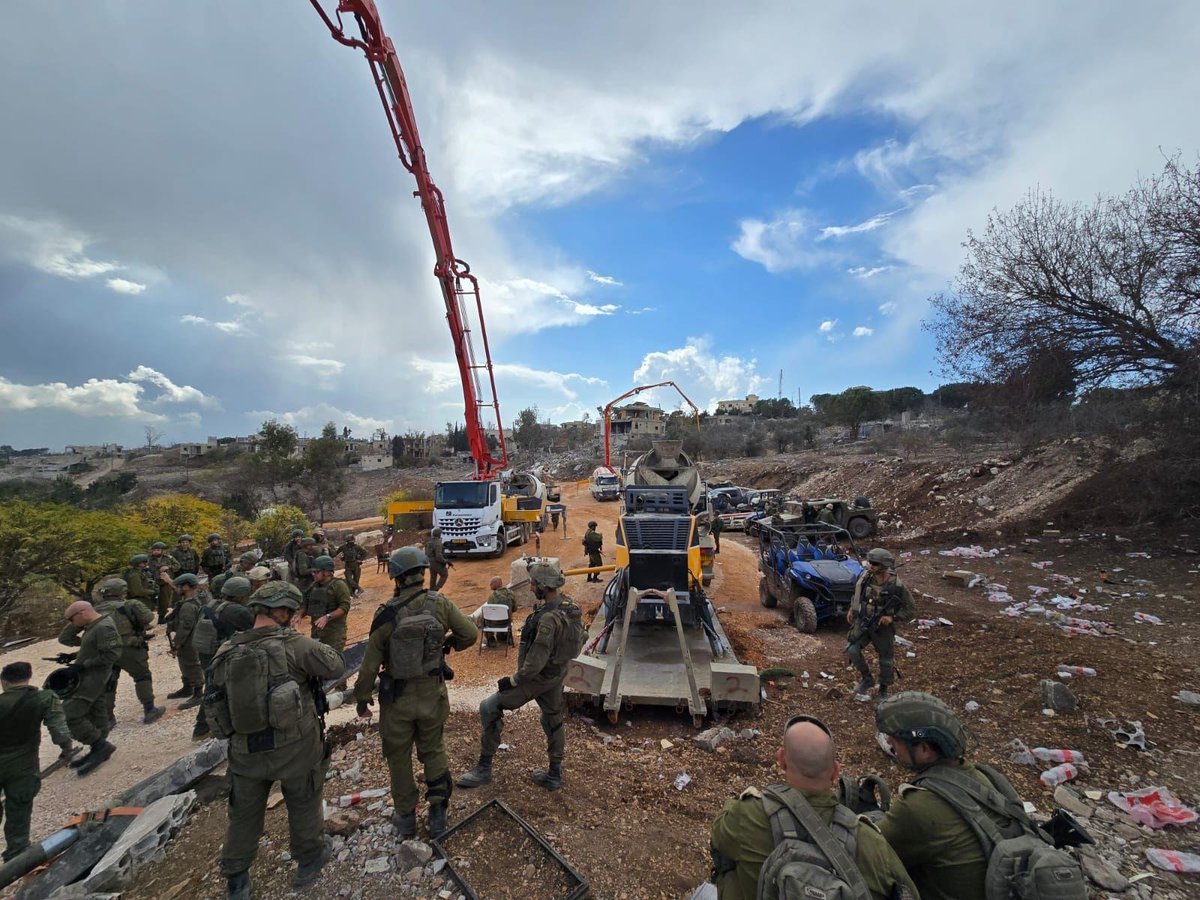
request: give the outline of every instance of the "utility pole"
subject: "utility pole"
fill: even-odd
[[[777,399],[783,399],[783,370],[781,367],[779,374],[779,378],[777,395]]]

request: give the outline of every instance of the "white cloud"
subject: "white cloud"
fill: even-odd
[[[121,278],[109,278],[106,283],[111,290],[121,293],[136,295],[143,293],[147,289],[147,285]]]
[[[878,310],[882,315],[889,316],[895,313],[897,309],[897,303],[894,301],[887,301],[879,305]]]
[[[178,386],[164,374],[144,365],[140,365],[126,376],[130,382],[152,384],[163,392],[152,402],[158,403],[191,404],[218,410],[219,404],[216,399],[189,385]]]
[[[818,330],[822,333],[827,334],[832,332],[836,326],[838,320],[825,320],[820,323]]]
[[[829,254],[815,250],[812,245],[812,234],[807,215],[803,210],[791,209],[781,213],[769,222],[753,218],[742,219],[739,223],[739,233],[731,245],[731,249],[746,260],[761,264],[768,272],[777,273],[794,269],[810,268],[830,259]]]
[[[322,403],[280,412],[265,410],[250,411],[245,413],[246,417],[257,423],[272,419],[290,425],[303,435],[318,435],[327,422],[333,422],[339,433],[343,426],[349,426],[356,436],[368,436],[377,429],[383,428],[390,434],[395,433],[401,427],[398,423],[342,409],[326,403]]]
[[[327,341],[310,341],[308,342],[292,342],[290,345],[292,349],[299,353],[310,353],[316,351],[331,349],[334,347],[334,343]]]
[[[0,409],[15,411],[51,409],[88,417],[134,418],[150,422],[165,421],[165,416],[143,410],[138,404],[143,388],[132,382],[113,379],[90,379],[81,385],[71,386],[61,382],[27,385],[15,383],[0,376]]]
[[[718,400],[739,398],[749,393],[756,393],[769,383],[767,379],[756,374],[756,359],[745,359],[732,355],[717,356],[712,350],[712,340],[708,337],[688,337],[685,346],[665,351],[654,351],[646,354],[632,376],[633,384],[641,384],[672,380],[701,407],[714,411]],[[675,395],[664,389],[663,393],[669,399]]]
[[[243,306],[249,306],[253,305],[250,297],[245,294],[239,293],[232,293],[225,296],[225,300],[228,304]]]
[[[324,382],[328,382],[335,377],[341,374],[345,367],[345,363],[334,359],[313,357],[305,354],[290,354],[283,357],[285,361],[308,370]]]
[[[864,326],[856,326],[853,331],[853,337],[866,337],[874,334],[874,329]]]
[[[863,266],[853,267],[847,270],[847,273],[857,278],[864,279],[868,279],[893,269],[895,267],[888,265],[868,268]]]
[[[229,335],[243,336],[247,333],[246,328],[240,320],[232,321],[213,321],[203,317],[190,314],[186,314],[180,318],[180,323],[198,325],[210,327]]]
[[[597,273],[588,269],[585,274],[589,280],[595,283],[606,286],[623,286],[623,283],[614,277]]]
[[[91,259],[85,251],[92,240],[86,235],[70,229],[54,220],[35,220],[9,214],[0,214],[0,247],[4,248],[5,255],[50,274],[71,279],[83,279],[105,274],[121,268],[118,263]]]
[[[831,238],[843,237],[847,235],[863,233],[876,230],[886,225],[895,213],[889,212],[876,215],[863,222],[854,225],[844,226],[827,226],[822,228],[817,240],[825,240]]]
[[[516,382],[533,387],[540,391],[556,392],[571,401],[578,400],[579,394],[575,387],[604,387],[608,384],[604,379],[573,372],[564,373],[550,370],[541,370],[520,364],[499,363],[493,366],[493,372],[498,384],[498,392],[503,396],[509,396],[509,392],[503,389],[504,382]],[[410,360],[410,365],[425,379],[425,393],[438,394],[460,390],[461,384],[456,363],[445,361],[436,361],[418,357]]]

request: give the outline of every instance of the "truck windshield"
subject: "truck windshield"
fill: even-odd
[[[599,485],[614,485],[618,484],[618,479],[614,476],[598,476],[595,482]]]
[[[451,509],[482,508],[488,506],[488,484],[484,482],[448,482],[437,484],[435,495],[435,507],[441,509]]]

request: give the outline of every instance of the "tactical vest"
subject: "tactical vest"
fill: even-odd
[[[593,530],[588,530],[584,535],[582,541],[585,550],[589,552],[599,551],[603,543],[603,537]]]
[[[96,611],[102,614],[108,614],[116,627],[124,646],[131,647],[145,646],[145,632],[133,614],[128,608],[128,600],[122,601],[103,601],[95,606]]]
[[[337,607],[328,585],[318,585],[314,583],[305,594],[304,612],[314,620],[334,611]]]
[[[417,594],[404,603],[395,605],[395,614],[388,652],[388,673],[393,680],[404,681],[421,677],[440,677],[443,658],[442,650],[446,633],[445,625],[434,614],[435,602],[431,593],[425,592]]]
[[[211,657],[225,640],[232,636],[234,629],[221,621],[221,613],[232,602],[222,599],[212,599],[210,603],[205,604],[200,607],[197,621],[192,634],[192,645],[201,657]]]
[[[238,735],[252,738],[271,731],[269,744],[261,749],[275,749],[303,737],[305,721],[314,718],[313,701],[299,681],[292,675],[288,665],[287,642],[300,637],[294,633],[275,635],[243,643],[232,643],[222,647],[210,665],[208,681],[203,702],[206,717],[216,737],[223,738]]]
[[[184,550],[177,548],[171,554],[180,565],[180,572],[185,573],[198,574],[199,570],[199,557],[196,551],[193,549]]]
[[[210,547],[206,547],[200,557],[201,564],[206,570],[215,569],[223,569],[227,567],[228,563],[228,556],[224,547],[216,549]]]
[[[38,702],[38,691],[33,689],[18,691],[9,691],[0,697],[0,749],[10,749],[30,745],[36,746],[40,741],[40,730],[42,717]],[[5,703],[5,698],[14,695],[19,695],[15,702]]]
[[[578,655],[586,641],[587,634],[582,622],[582,611],[569,599],[564,598],[554,607],[544,604],[533,611],[524,623],[521,633],[519,658],[523,660],[534,641],[542,618],[547,615],[552,616],[560,622],[558,638],[543,672],[538,674],[544,677],[557,677],[565,673],[567,663]]]

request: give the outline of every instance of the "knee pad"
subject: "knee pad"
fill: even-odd
[[[453,793],[453,781],[448,770],[437,778],[430,780],[426,780],[426,797],[432,804],[435,800],[439,800],[448,803]]]

